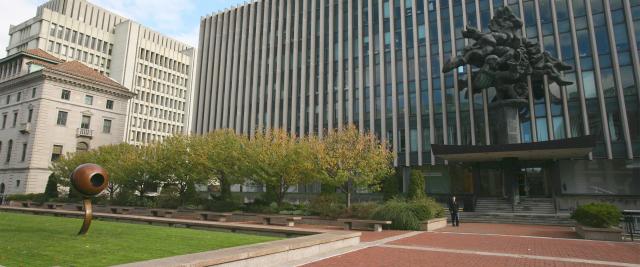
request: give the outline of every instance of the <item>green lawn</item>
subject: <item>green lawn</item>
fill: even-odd
[[[192,253],[275,240],[279,238],[261,236],[188,229],[101,221],[93,220],[89,233],[85,237],[76,235],[82,223],[80,219],[20,214],[0,212],[0,264],[8,267],[15,266],[104,266]]]

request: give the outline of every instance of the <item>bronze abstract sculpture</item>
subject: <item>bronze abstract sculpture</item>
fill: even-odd
[[[83,203],[85,215],[83,224],[78,234],[78,235],[82,235],[86,234],[90,226],[92,219],[92,208],[91,197],[100,193],[107,187],[109,179],[107,172],[101,167],[95,164],[87,163],[79,166],[72,172],[70,178],[72,186],[83,196]]]
[[[474,40],[471,44],[465,47],[462,54],[455,57],[443,65],[443,72],[445,73],[462,66],[469,64],[479,69],[473,72],[471,86],[479,92],[483,89],[494,87],[496,91],[495,102],[508,100],[525,102],[528,97],[529,84],[528,76],[533,84],[540,84],[546,75],[550,83],[554,82],[561,86],[569,85],[573,83],[563,79],[560,71],[572,70],[571,66],[563,63],[546,51],[542,51],[539,44],[531,42],[521,35],[521,30],[524,23],[514,15],[509,7],[499,7],[489,24],[490,32],[482,32],[471,26],[462,31],[463,37]],[[460,80],[460,90],[467,87],[467,80]],[[542,95],[544,92],[533,92],[534,95]],[[542,88],[540,85],[533,88]]]

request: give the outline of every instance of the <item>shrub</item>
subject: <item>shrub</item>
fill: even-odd
[[[356,203],[352,204],[350,208],[346,208],[341,216],[347,218],[364,219],[368,219],[372,216],[376,209],[380,204],[375,202],[363,202],[361,203]]]
[[[406,200],[399,198],[393,199],[376,208],[371,218],[378,220],[388,220],[392,221],[391,229],[404,230],[420,230],[423,221],[444,216],[444,208],[431,198],[423,197],[423,198],[411,200]]]
[[[393,221],[389,228],[400,230],[420,230],[421,221],[416,215],[414,211],[409,203],[398,199],[392,199],[376,209],[372,216],[373,219],[380,220],[386,220]]]
[[[425,180],[423,175],[421,171],[417,170],[413,169],[415,170],[411,170],[409,187],[408,190],[408,195],[409,199],[421,199],[425,197],[426,197],[425,192]]]
[[[48,199],[51,199],[58,198],[58,180],[56,176],[52,173],[49,177],[45,188],[44,197]]]
[[[41,203],[45,202],[45,198],[43,193],[40,193],[36,194],[18,194],[10,195],[6,197],[6,201],[31,201]]]
[[[580,224],[585,226],[599,228],[608,228],[614,226],[618,226],[622,215],[619,209],[615,206],[609,203],[599,202],[597,203],[591,203],[586,205],[580,206],[572,213],[571,218],[575,220]]]
[[[338,218],[344,211],[346,205],[343,203],[343,199],[336,194],[320,194],[314,198],[311,202],[309,206],[309,211],[313,214],[323,217],[328,218]]]
[[[390,200],[399,195],[400,193],[399,186],[400,188],[399,177],[395,175],[390,175],[385,178],[383,182],[382,190],[383,194],[383,198],[385,201]],[[402,172],[398,172],[396,173],[400,173]]]
[[[175,209],[179,207],[180,205],[180,196],[179,196],[177,188],[174,186],[165,186],[160,193],[156,199],[158,208],[162,208]]]

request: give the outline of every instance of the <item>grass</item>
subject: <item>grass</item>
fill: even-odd
[[[280,238],[252,235],[209,231],[125,223],[110,222],[93,220],[89,233],[85,236],[76,235],[82,223],[80,219],[20,214],[0,212],[0,264],[8,267],[15,266],[105,266],[212,250],[275,240]]]

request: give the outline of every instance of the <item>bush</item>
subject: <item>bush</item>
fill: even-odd
[[[421,171],[417,170],[413,169],[415,170],[411,170],[409,187],[408,190],[408,198],[411,199],[421,199],[426,197],[425,192],[425,180],[423,175]]]
[[[423,197],[423,198],[411,200],[405,200],[398,198],[393,199],[376,208],[371,218],[378,220],[388,220],[392,221],[391,229],[404,230],[420,230],[422,222],[427,220],[444,216],[444,208],[431,198]]]
[[[41,203],[47,202],[46,201],[43,193],[38,193],[36,194],[16,194],[7,196],[5,200],[8,201],[29,201]]]
[[[157,207],[161,208],[174,209],[178,208],[180,205],[180,198],[178,193],[178,189],[174,186],[165,186],[160,193],[156,199],[157,203]]]
[[[342,198],[336,194],[320,194],[314,198],[311,202],[309,206],[309,211],[313,214],[326,218],[337,218],[343,213],[346,206],[344,203]]]
[[[57,198],[59,197],[58,190],[58,180],[56,176],[52,173],[49,177],[45,188],[44,197],[48,199],[52,199]]]
[[[580,206],[572,213],[571,218],[575,220],[580,224],[588,227],[603,228],[608,228],[614,226],[618,226],[622,215],[619,209],[615,206],[609,203],[600,202],[598,203],[591,203],[586,205]]]
[[[347,218],[364,219],[368,219],[372,216],[376,209],[380,204],[375,202],[364,202],[360,203],[356,203],[352,204],[350,208],[346,208],[341,216],[342,217]]]
[[[399,177],[395,175],[391,175],[384,178],[382,189],[383,194],[383,198],[385,201],[390,200],[399,195],[400,193],[399,186],[400,188]]]
[[[409,203],[398,199],[393,199],[388,201],[383,205],[377,208],[372,216],[373,219],[380,220],[386,220],[393,221],[389,228],[400,230],[420,230],[421,226],[421,221],[416,215],[413,209]]]

